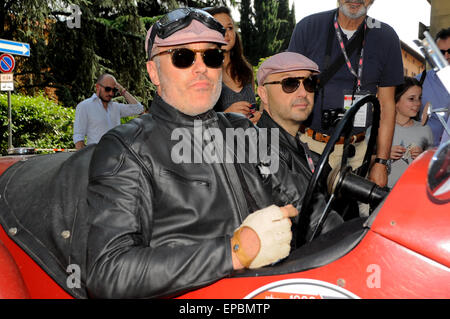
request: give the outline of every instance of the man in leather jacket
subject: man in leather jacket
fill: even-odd
[[[257,72],[258,90],[264,109],[261,117],[257,124],[261,128],[275,128],[279,130],[279,150],[280,158],[291,171],[306,176],[309,181],[315,169],[314,164],[318,161],[317,154],[309,150],[308,145],[301,142],[299,136],[300,125],[308,118],[314,106],[314,91],[316,87],[316,76],[320,71],[316,63],[303,55],[293,52],[282,52],[272,56],[263,62]],[[317,224],[325,204],[323,184],[319,186],[320,190],[314,193],[315,198],[313,202],[314,208],[306,220],[301,220],[301,225],[308,235]],[[342,223],[342,218],[332,210],[328,215],[321,229],[322,234]]]
[[[291,234],[289,218],[297,215],[308,182],[304,175],[293,173],[282,163],[278,166],[271,166],[276,158],[260,155],[256,161],[240,160],[234,145],[245,148],[246,160],[255,149],[255,144],[239,143],[239,134],[235,134],[230,144],[228,132],[243,132],[249,139],[256,128],[245,117],[235,114],[215,113],[212,109],[220,94],[221,66],[219,45],[225,44],[222,30],[213,19],[193,9],[177,9],[158,21],[147,33],[146,50],[149,57],[147,68],[150,78],[157,88],[157,94],[148,113],[105,134],[95,149],[90,163],[87,202],[90,209],[89,223],[90,228],[87,240],[87,272],[86,285],[89,296],[106,298],[146,298],[176,295],[206,285],[233,274],[236,269],[263,267],[289,255]],[[167,29],[176,30],[168,35]],[[226,135],[227,141],[219,140]]]
[[[0,176],[0,223],[14,241],[65,291],[78,298],[94,297],[107,298],[145,298],[174,296],[230,276],[238,269],[263,267],[288,256],[292,237],[290,217],[295,217],[300,209],[309,178],[305,174],[291,171],[277,155],[278,129],[271,129],[270,150],[262,152],[265,139],[253,140],[255,135],[264,137],[264,129],[258,129],[245,117],[235,114],[215,113],[212,109],[220,93],[222,55],[218,47],[224,43],[223,27],[209,15],[185,8],[171,12],[157,22],[149,32],[146,43],[149,56],[147,66],[151,80],[159,88],[149,113],[107,132],[97,145],[91,145],[73,154],[63,153],[31,157],[14,164]],[[258,155],[254,160],[255,149]]]

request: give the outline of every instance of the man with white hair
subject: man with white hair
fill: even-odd
[[[330,138],[340,114],[353,105],[361,97],[367,94],[377,94],[381,107],[381,118],[378,134],[375,164],[370,169],[369,178],[383,188],[387,183],[387,161],[389,157],[395,122],[395,109],[394,94],[395,86],[403,83],[403,68],[399,38],[393,29],[388,25],[368,17],[367,13],[374,0],[339,0],[339,8],[311,15],[301,20],[296,26],[292,35],[288,51],[300,53],[317,62],[321,71],[319,86],[315,98],[315,107],[305,126],[300,128],[302,141],[308,144],[312,151],[321,154]],[[364,105],[356,116],[353,127],[351,141],[355,148],[354,156],[349,159],[349,164],[355,169],[361,166],[367,146],[364,140],[366,130],[372,123],[372,109]],[[339,166],[342,155],[342,136],[329,160],[331,167]]]

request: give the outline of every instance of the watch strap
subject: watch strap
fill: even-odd
[[[377,158],[379,157],[375,158],[374,162],[377,163],[387,166],[388,165],[388,161],[387,159]]]
[[[240,240],[240,234],[243,228],[241,227],[235,231],[231,241],[233,253],[234,252],[238,258],[240,263],[247,269],[254,259],[255,258],[249,258],[248,256],[242,248],[242,246]]]

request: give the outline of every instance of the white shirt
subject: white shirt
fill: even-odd
[[[343,32],[349,40],[351,39],[353,35],[357,30],[349,30],[343,29],[341,26],[341,28]]]
[[[120,119],[121,117],[134,116],[142,113],[144,109],[142,104],[126,104],[109,101],[107,109],[105,109],[99,97],[94,93],[91,97],[79,103],[76,108],[73,138],[74,143],[85,140],[87,136],[87,145],[89,144],[98,143],[101,137],[108,131],[114,127],[121,124]]]

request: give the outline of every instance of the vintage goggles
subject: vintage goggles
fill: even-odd
[[[200,22],[211,29],[219,32],[224,36],[226,31],[222,24],[215,19],[208,13],[200,9],[192,8],[180,8],[168,13],[156,22],[153,27],[148,42],[148,54],[149,58],[156,34],[159,38],[164,39],[178,31],[188,26],[192,21],[194,19]]]
[[[280,81],[267,82],[262,85],[275,84],[281,84],[282,88],[284,92],[289,94],[295,92],[299,87],[302,82],[304,87],[306,91],[310,93],[314,92],[317,86],[317,76],[312,75],[314,76],[304,77],[289,77],[284,79]]]

